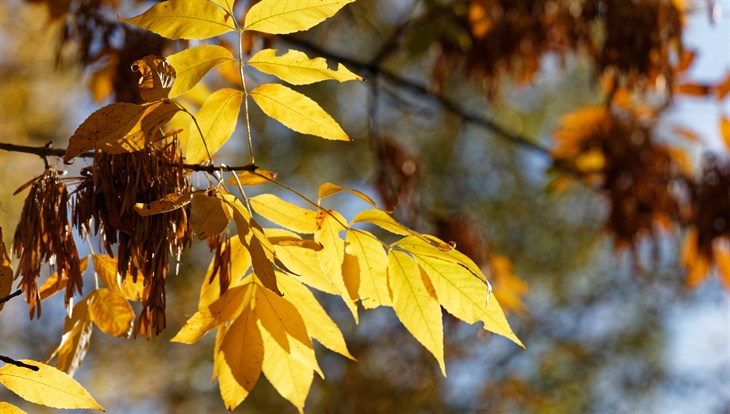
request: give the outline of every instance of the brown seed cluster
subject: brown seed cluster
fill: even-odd
[[[117,247],[118,271],[124,278],[129,272],[135,279],[139,273],[144,277],[143,309],[135,326],[135,334],[142,333],[150,337],[153,328],[156,335],[165,328],[165,283],[170,257],[178,258],[183,248],[192,242],[192,232],[188,225],[186,209],[179,209],[166,213],[142,217],[133,208],[137,202],[146,203],[161,199],[171,193],[182,193],[190,190],[190,182],[184,171],[176,140],[161,147],[151,146],[141,151],[115,155],[99,152],[95,155],[93,165],[83,170],[84,179],[75,192],[73,217],[75,226],[84,233],[101,235],[105,247],[108,253],[113,256],[113,246]]]
[[[713,248],[716,242],[724,238],[726,242],[730,242],[730,159],[721,159],[714,157],[708,157],[700,182],[693,187],[693,212],[690,223],[696,232],[696,252],[709,262],[714,262],[717,251]]]
[[[21,277],[21,284],[30,308],[30,318],[41,315],[41,300],[37,283],[43,262],[53,263],[58,275],[57,281],[67,280],[65,300],[67,305],[76,292],[81,293],[83,284],[79,259],[71,225],[68,219],[69,195],[65,184],[60,178],[56,169],[48,168],[43,174],[32,181],[29,193],[25,201],[18,226],[14,235],[13,252],[20,259],[16,275]]]

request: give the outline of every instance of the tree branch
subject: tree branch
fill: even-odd
[[[1,305],[13,298],[20,295],[23,292],[21,291],[23,290],[19,289],[14,292],[4,297],[0,298],[0,305]]]
[[[25,368],[29,369],[33,371],[38,371],[39,367],[38,366],[30,365],[20,361],[15,360],[11,358],[1,355],[0,356],[0,361],[23,368]]]

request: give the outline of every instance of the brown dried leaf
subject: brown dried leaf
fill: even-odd
[[[220,198],[197,193],[192,195],[190,225],[193,230],[201,240],[223,231],[230,221],[233,215],[232,209]]]
[[[158,56],[150,55],[134,62],[131,68],[133,72],[139,72],[142,76],[139,80],[139,89],[142,99],[146,102],[152,102],[167,99],[175,79],[176,74],[174,68],[163,58]]]
[[[134,209],[140,216],[147,216],[164,213],[176,210],[185,206],[190,203],[193,195],[190,191],[182,194],[174,193],[169,194],[159,200],[148,203],[137,203],[134,205]]]

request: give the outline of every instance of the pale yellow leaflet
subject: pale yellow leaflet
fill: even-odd
[[[337,13],[341,8],[356,0],[263,0],[252,7],[245,16],[244,29],[273,34],[284,34],[307,30]]]
[[[393,249],[389,254],[388,267],[388,282],[393,295],[393,308],[396,314],[408,331],[428,350],[432,353],[438,362],[443,375],[446,376],[444,357],[442,316],[441,307],[436,299],[429,294],[423,283],[419,269],[414,259],[407,254]]]
[[[204,39],[217,36],[236,29],[233,17],[225,10],[209,0],[170,0],[156,4],[140,15],[128,18],[120,18],[120,19],[143,29],[151,31],[169,39]]]
[[[131,333],[132,323],[135,317],[133,309],[125,297],[121,293],[103,288],[94,290],[90,294],[88,309],[90,319],[104,332],[110,335],[126,338]]]
[[[306,209],[285,201],[278,197],[272,194],[263,194],[250,198],[249,200],[254,211],[265,218],[285,228],[301,233],[314,233],[315,229],[316,212],[312,210]]]
[[[174,98],[190,90],[212,69],[224,62],[229,61],[236,61],[229,50],[223,47],[215,45],[202,45],[183,50],[167,57],[167,62],[175,68],[176,74],[176,79],[169,93],[169,98]]]
[[[350,229],[347,233],[346,243],[346,253],[343,268],[343,273],[346,280],[352,278],[357,280],[358,292],[359,297],[365,309],[371,309],[381,306],[392,306],[392,301],[388,290],[387,277],[387,267],[388,257],[383,247],[377,238],[367,231]]]
[[[195,116],[203,136],[201,137],[193,120],[188,128],[191,132],[188,137],[185,153],[186,163],[199,163],[209,158],[205,146],[212,156],[230,137],[236,127],[243,95],[239,90],[228,88],[223,88],[210,95]],[[204,139],[206,145],[202,143]]]
[[[324,183],[319,186],[318,191],[318,202],[325,198],[340,192],[347,192],[358,197],[372,206],[377,208],[377,205],[374,200],[365,194],[357,190],[352,189],[343,187],[332,183]]]
[[[265,73],[273,75],[286,82],[295,85],[304,85],[326,80],[335,80],[342,82],[353,80],[364,80],[361,77],[353,73],[340,63],[335,71],[327,66],[327,61],[323,58],[318,58],[310,59],[305,53],[295,50],[289,50],[284,54],[277,56],[277,50],[273,49],[265,49],[252,56],[246,63]]]
[[[277,84],[264,84],[257,87],[251,92],[251,96],[264,113],[280,122],[289,128],[299,133],[313,135],[327,139],[349,141],[350,139],[337,122],[323,109],[314,101],[306,96],[283,85]]]
[[[357,290],[347,286],[343,277],[344,248],[345,244],[339,233],[347,228],[342,225],[347,223],[343,216],[335,211],[327,211],[321,208],[317,218],[317,226],[314,237],[314,240],[322,245],[322,249],[316,252],[324,275],[328,277],[332,284],[336,289],[338,295],[340,295],[351,312],[356,322],[358,321],[357,306],[356,302],[357,298]]]
[[[513,332],[496,298],[493,293],[490,292],[487,303],[487,314],[485,322],[484,329],[497,334],[504,336],[523,348],[526,348],[520,340]]]

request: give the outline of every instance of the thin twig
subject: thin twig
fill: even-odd
[[[21,291],[23,290],[19,289],[14,292],[13,293],[1,298],[0,299],[0,304],[3,304],[13,298],[20,295],[23,292]]]
[[[15,360],[11,358],[1,355],[0,356],[0,361],[23,368],[29,369],[33,371],[38,371],[40,367],[32,365],[24,363],[25,362]]]

